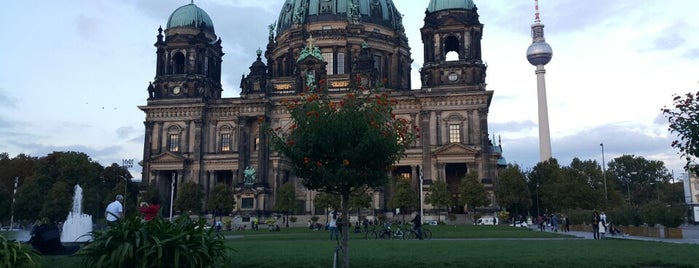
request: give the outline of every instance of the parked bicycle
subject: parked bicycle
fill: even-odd
[[[376,226],[373,226],[372,229],[366,229],[364,237],[366,239],[377,239],[379,236],[379,231],[376,230]]]

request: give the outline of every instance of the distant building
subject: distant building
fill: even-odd
[[[265,51],[258,51],[247,75],[243,75],[240,84],[241,92],[239,98],[221,98],[222,42],[215,33],[213,21],[204,10],[193,4],[180,7],[169,17],[166,29],[159,29],[155,44],[157,55],[155,79],[149,87],[147,104],[139,107],[145,114],[145,137],[143,161],[143,184],[155,183],[168,203],[173,184],[175,189],[184,182],[193,181],[202,186],[207,196],[216,184],[226,184],[234,189],[237,215],[267,215],[273,211],[276,191],[283,183],[292,182],[296,187],[299,213],[312,214],[321,213],[325,208],[315,207],[312,201],[317,192],[306,190],[292,171],[291,163],[269,147],[263,123],[285,128],[291,124],[290,117],[281,101],[302,92],[305,86],[323,86],[331,95],[340,96],[354,85],[385,86],[399,102],[395,111],[398,117],[408,119],[421,128],[421,135],[389,175],[411,181],[417,189],[421,172],[425,180],[424,190],[428,193],[432,181],[446,181],[454,199],[458,199],[458,185],[467,172],[476,171],[491,197],[491,204],[483,209],[497,209],[494,194],[499,169],[505,165],[501,148],[489,139],[487,118],[494,91],[485,90],[486,65],[481,58],[481,41],[483,30],[475,4],[470,0],[432,0],[427,7],[421,32],[424,48],[424,64],[420,71],[422,84],[419,90],[411,90],[410,74],[412,59],[400,14],[391,0],[287,0],[282,7],[276,24],[268,26],[269,36]],[[378,212],[393,210],[386,205],[391,195],[391,184],[373,192],[373,209]],[[462,213],[464,208],[452,207],[452,213]],[[447,60],[447,53],[455,55],[453,60]]]

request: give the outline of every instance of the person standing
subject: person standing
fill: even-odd
[[[558,232],[558,218],[554,213],[551,218],[551,225],[553,232]]]
[[[338,236],[337,219],[337,213],[334,209],[329,213],[328,217],[329,219],[328,228],[330,232],[330,240],[334,240],[332,239],[338,240]]]
[[[112,202],[106,207],[105,216],[108,223],[112,223],[124,217],[123,212],[123,207],[122,203],[124,197],[121,195],[117,195],[115,199],[116,200]]]
[[[564,228],[565,232],[570,232],[570,220],[565,214],[563,217],[564,224]]]
[[[157,216],[160,210],[159,197],[155,196],[150,199],[151,203],[140,207],[139,210],[143,216],[145,221],[149,221]]]
[[[600,226],[600,217],[597,211],[593,211],[593,215],[591,221],[593,233],[593,238],[596,240],[600,238],[599,228]]]

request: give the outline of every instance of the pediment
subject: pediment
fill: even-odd
[[[438,156],[458,156],[473,155],[477,155],[479,152],[476,150],[463,145],[464,144],[456,143],[452,143],[450,144],[442,147],[433,152],[433,155]]]
[[[177,154],[170,152],[165,152],[151,158],[151,163],[182,163],[187,160],[186,159],[186,158],[178,154]]]

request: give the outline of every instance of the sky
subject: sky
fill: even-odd
[[[180,6],[189,4],[190,0],[27,0],[4,2],[0,22],[0,152],[6,152],[12,157],[22,153],[38,157],[57,151],[82,151],[104,166],[122,163],[122,159],[142,160],[145,115],[137,106],[146,104],[148,83],[155,77],[155,44],[158,26],[166,26],[169,15]],[[545,68],[552,151],[559,164],[567,167],[574,157],[608,162],[617,157],[628,154],[661,161],[679,178],[683,172],[684,161],[670,145],[674,137],[667,131],[667,121],[659,109],[672,104],[673,95],[697,91],[699,87],[699,20],[694,19],[699,8],[699,0],[658,0],[540,0],[539,5],[547,41],[554,50],[553,59]],[[539,160],[535,67],[526,61],[526,50],[531,43],[530,27],[534,20],[534,0],[474,0],[484,26],[482,59],[488,64],[486,84],[494,93],[488,119],[490,135],[501,141],[506,160],[525,169],[533,168]],[[249,73],[249,65],[256,60],[255,51],[267,45],[268,25],[275,22],[285,0],[194,0],[195,4],[206,11],[214,22],[216,33],[223,41],[223,97],[238,97],[240,76]],[[393,0],[397,8],[404,16],[403,21],[412,51],[413,88],[420,85],[417,73],[423,62],[422,44],[419,32],[429,0]],[[140,178],[141,167],[136,164],[130,170],[134,177]]]

